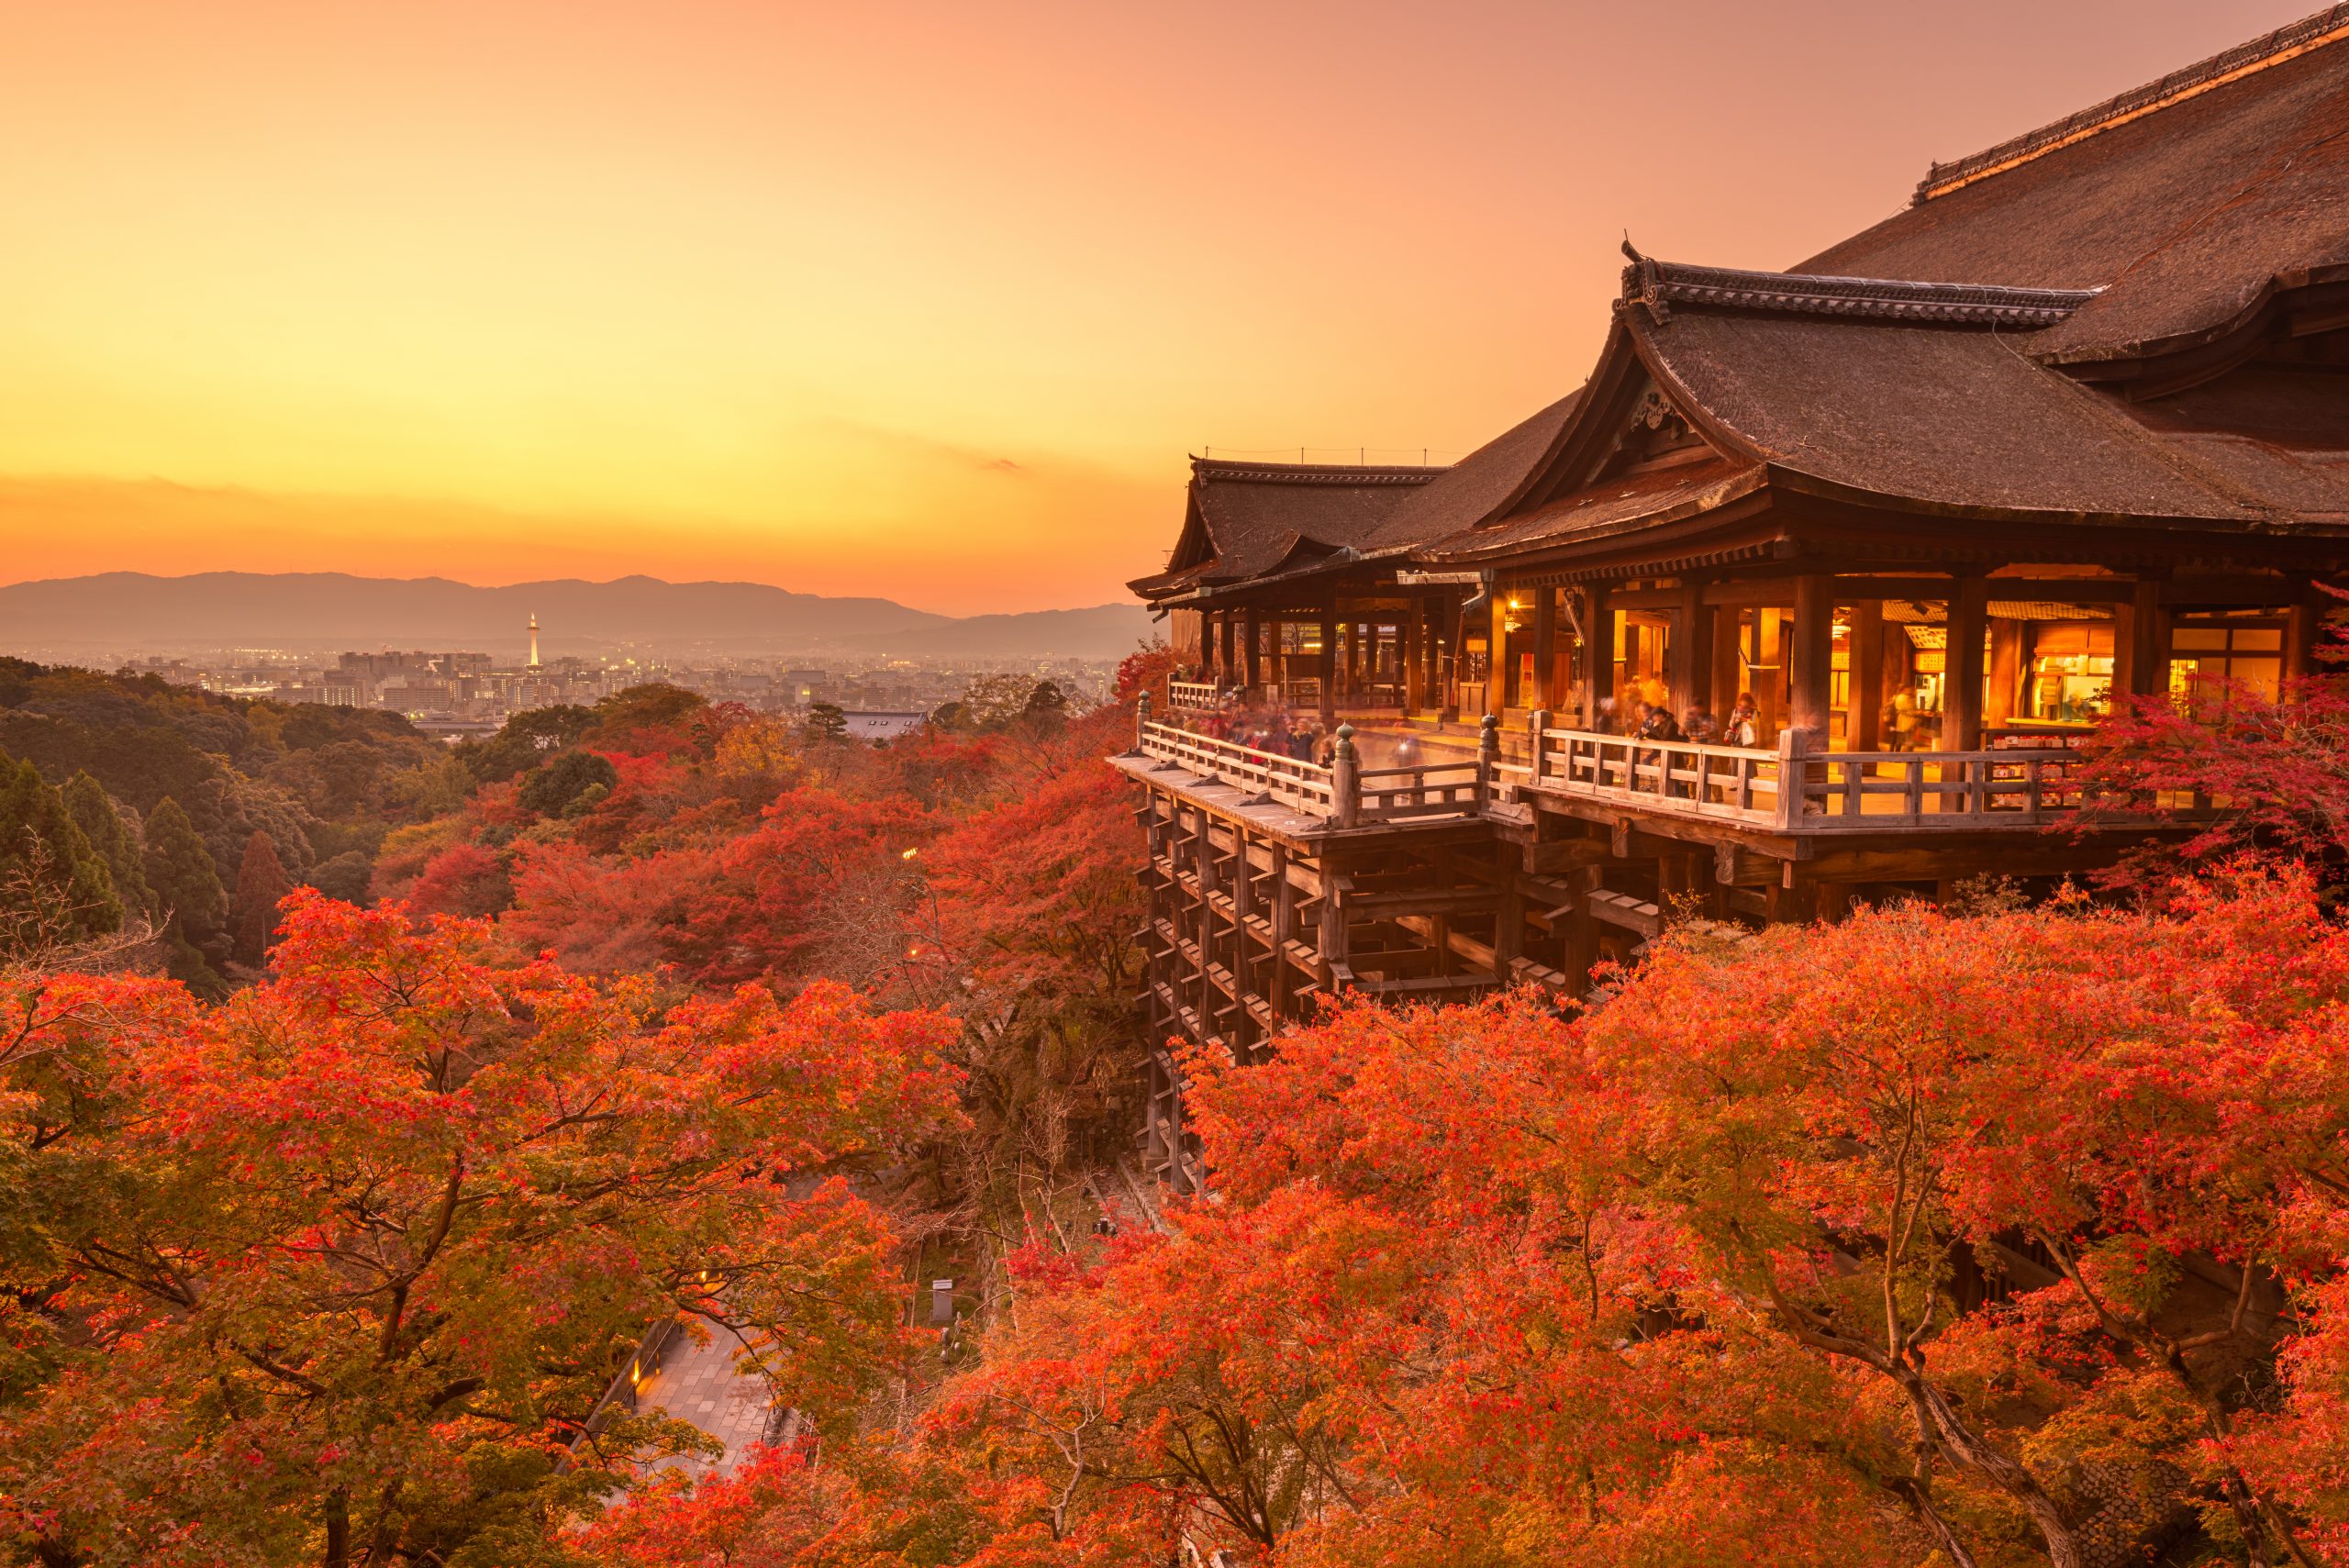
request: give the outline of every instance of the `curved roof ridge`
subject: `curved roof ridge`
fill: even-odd
[[[1422,484],[1447,472],[1449,465],[1394,465],[1295,463],[1213,459],[1193,455],[1191,461],[1195,478],[1203,482],[1357,485],[1376,484]]]
[[[2086,138],[2266,69],[2349,36],[2349,0],[2343,2],[2042,127],[1949,163],[1932,162],[1911,200],[1915,206]]]
[[[1623,272],[1622,303],[1645,306],[1654,319],[1668,319],[1671,304],[1681,304],[1800,314],[1951,324],[2040,327],[2057,325],[2101,292],[2098,289],[2054,289],[1751,271],[1667,262],[1641,255],[1627,241],[1623,249],[1631,261]]]

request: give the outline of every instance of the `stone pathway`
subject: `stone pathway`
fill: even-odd
[[[750,1445],[765,1440],[770,1408],[767,1387],[762,1379],[740,1373],[732,1363],[740,1344],[731,1335],[713,1330],[707,1344],[696,1345],[683,1337],[672,1345],[658,1370],[639,1386],[638,1407],[647,1413],[657,1410],[692,1424],[726,1444],[725,1455],[715,1460],[696,1456],[674,1456],[661,1462],[655,1469],[682,1469],[696,1478],[731,1473]]]

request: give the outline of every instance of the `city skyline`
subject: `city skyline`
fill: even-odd
[[[1959,156],[2298,15],[2299,4],[1983,4],[1965,25],[1838,1],[1756,12],[1719,0],[1675,14],[1669,116],[1632,60],[1665,68],[1656,18],[1615,7],[1480,4],[1435,23],[1399,6],[1122,11],[1036,4],[986,15],[904,4],[838,11],[707,3],[651,14],[534,3],[367,13],[274,0],[45,7],[9,2],[0,136],[39,153],[0,169],[0,341],[16,371],[0,395],[0,582],[73,575],[136,561],[167,574],[252,565],[498,583],[636,573],[888,597],[946,614],[1103,604],[1159,562],[1188,450],[1448,461],[1572,387],[1591,361],[1624,229],[1654,255],[1776,268],[1897,209],[1930,159]]]

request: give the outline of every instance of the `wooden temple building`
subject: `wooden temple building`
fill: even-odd
[[[1330,991],[1442,1001],[1528,982],[1578,995],[1597,957],[1634,950],[1679,906],[1747,922],[1836,917],[1855,898],[1941,895],[1974,876],[2054,877],[2110,861],[2128,834],[2053,832],[2076,806],[2070,751],[2115,692],[2209,697],[2216,676],[2266,689],[2308,667],[2329,583],[2349,567],[2349,4],[1927,174],[1906,210],[1778,273],[1629,256],[1603,350],[1579,387],[1448,469],[1195,462],[1184,524],[1164,569],[1134,583],[1197,667],[1116,762],[1141,785],[1150,852],[1146,1007],[1154,1036],[1219,1041],[1245,1059]],[[1148,1142],[1154,1166],[1179,1187],[1194,1181],[1172,1064],[1160,1060]],[[1247,731],[1268,710],[1326,737],[1307,758]],[[1632,736],[1643,703],[1699,740]]]

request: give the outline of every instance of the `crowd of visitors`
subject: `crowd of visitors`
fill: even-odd
[[[1230,741],[1266,754],[1326,764],[1332,745],[1330,735],[1316,720],[1296,713],[1284,703],[1247,702],[1238,692],[1226,692],[1214,707],[1192,712],[1186,727],[1209,738]]]

